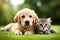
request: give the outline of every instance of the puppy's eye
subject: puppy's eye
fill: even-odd
[[[24,14],[22,17],[23,18],[25,18]]]
[[[31,18],[33,16],[30,15],[29,17]]]

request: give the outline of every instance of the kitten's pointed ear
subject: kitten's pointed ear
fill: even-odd
[[[51,18],[49,18],[51,17],[47,18],[47,21],[52,22]]]

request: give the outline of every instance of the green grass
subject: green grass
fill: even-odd
[[[48,35],[44,34],[39,34],[27,35],[14,35],[14,33],[5,31],[0,31],[0,40],[60,40],[60,25],[53,25],[52,28],[56,29],[57,33],[53,33]],[[2,27],[2,26],[1,25],[1,27]]]

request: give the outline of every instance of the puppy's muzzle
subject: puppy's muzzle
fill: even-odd
[[[25,25],[28,26],[29,25],[29,21],[25,21]]]

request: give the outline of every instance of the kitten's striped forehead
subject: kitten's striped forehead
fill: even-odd
[[[43,23],[47,22],[47,20],[45,19],[40,19],[39,21]]]
[[[42,19],[39,21],[46,22],[46,19]]]

